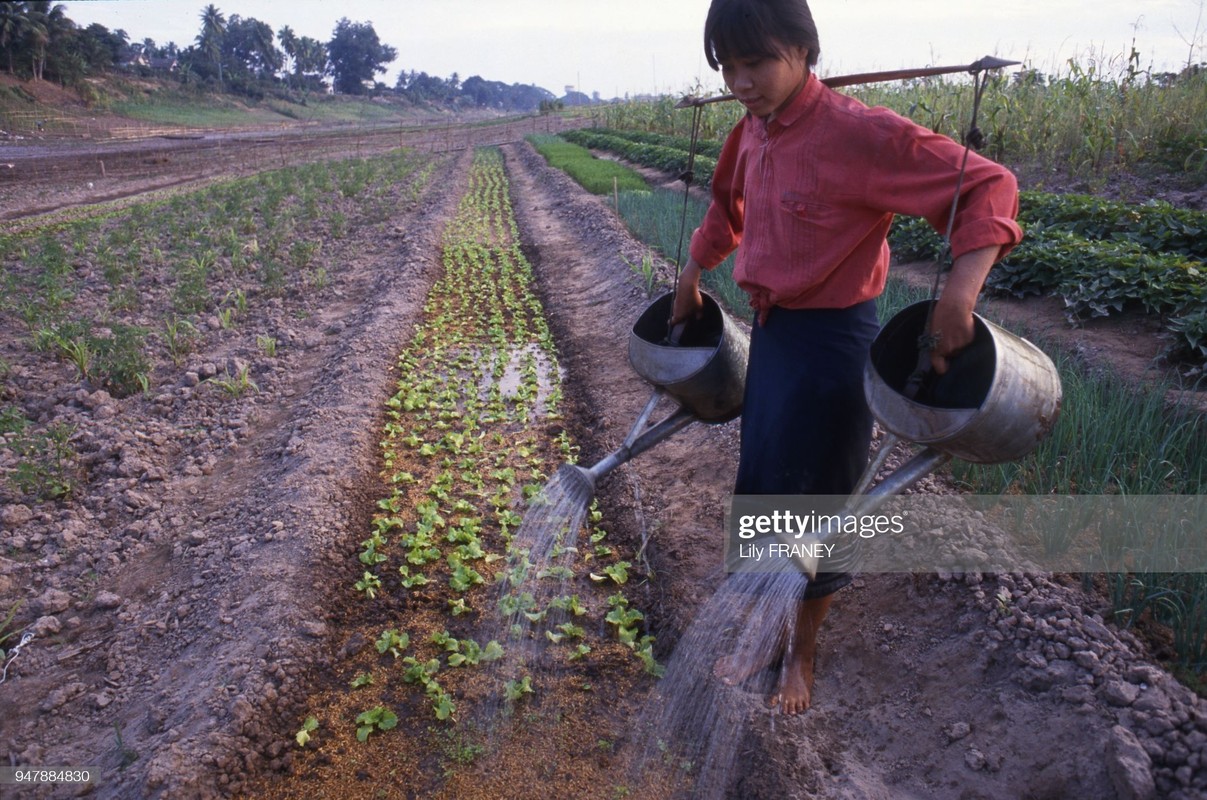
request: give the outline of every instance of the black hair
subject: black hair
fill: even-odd
[[[717,70],[727,58],[759,56],[780,58],[784,47],[800,47],[808,50],[807,63],[811,68],[816,65],[820,51],[819,36],[806,0],[712,0],[706,20],[704,32],[704,48],[707,61],[712,69]]]

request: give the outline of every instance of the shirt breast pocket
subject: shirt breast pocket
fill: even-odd
[[[797,268],[813,266],[818,254],[825,251],[825,237],[833,235],[834,210],[828,203],[820,203],[797,191],[784,191],[780,198],[778,218],[779,222],[778,239]]]

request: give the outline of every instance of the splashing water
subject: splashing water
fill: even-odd
[[[774,572],[731,574],[692,620],[667,663],[665,677],[660,681],[637,725],[631,767],[635,778],[669,769],[687,773],[694,781],[693,798],[723,797],[735,775],[735,766],[752,715],[779,712],[766,706],[765,699],[778,691],[780,653],[793,644],[785,638],[792,635],[797,606],[808,580],[793,567]],[[726,672],[737,678],[729,686],[716,676],[715,669],[723,658]]]
[[[496,666],[502,676],[516,680],[523,673],[543,668],[542,658],[547,654],[545,638],[540,630],[552,628],[566,620],[567,611],[552,602],[564,595],[565,581],[571,576],[570,566],[577,552],[578,537],[584,525],[593,495],[593,487],[574,466],[563,465],[530,500],[520,526],[511,539],[507,567],[497,598],[498,613],[491,624],[499,626],[486,636],[504,643],[505,655]]]
[[[537,572],[549,568],[560,556],[573,553],[593,495],[593,489],[589,481],[582,477],[577,467],[563,464],[547,482],[541,491],[532,497],[522,522],[511,541],[512,551],[527,553],[528,560]]]

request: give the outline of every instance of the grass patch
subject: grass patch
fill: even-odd
[[[652,247],[673,263],[680,250],[681,229],[683,260],[685,262],[691,233],[703,217],[709,203],[694,197],[689,197],[686,221],[684,226],[682,193],[664,189],[656,189],[621,193],[619,197],[620,216],[634,236]],[[715,268],[702,274],[702,287],[737,317],[750,321],[753,317],[746,294],[733,280],[734,257],[731,255]]]
[[[534,135],[527,138],[549,164],[565,172],[588,191],[599,195],[611,193],[615,188],[622,191],[644,190],[648,188],[643,178],[632,170],[616,162],[597,158],[586,148],[567,142],[559,137],[551,135]]]
[[[111,107],[115,113],[130,119],[157,124],[182,127],[239,127],[258,124],[267,121],[279,122],[280,118],[276,113],[253,109],[238,105],[219,105],[201,101],[187,101],[183,99],[148,102],[124,101],[113,103]]]

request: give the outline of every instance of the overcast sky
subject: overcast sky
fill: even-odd
[[[707,90],[722,86],[702,57],[701,31],[709,0],[299,0],[214,0],[226,17],[236,14],[268,23],[276,31],[288,24],[297,34],[328,42],[339,18],[372,23],[382,42],[397,48],[398,58],[379,79],[392,86],[400,70],[422,71],[441,77],[475,75],[508,83],[532,83],[560,94],[567,85],[608,97],[656,91],[680,93],[700,84]],[[1207,32],[1207,0],[998,0],[974,3],[958,0],[816,0],[811,5],[823,48],[819,72],[824,75],[940,64],[967,64],[986,54],[1019,60],[1047,72],[1059,71],[1070,57],[1125,61],[1134,39],[1144,68],[1177,70],[1186,64],[1193,41],[1195,62],[1207,60],[1203,47]],[[198,0],[91,0],[65,2],[68,17],[83,27],[93,22],[126,31],[132,41],[174,42],[182,48],[194,43],[205,3]]]

